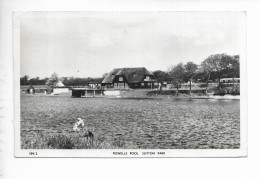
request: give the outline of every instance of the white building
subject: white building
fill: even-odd
[[[51,94],[56,94],[65,93],[69,92],[69,88],[65,87],[65,86],[60,80],[55,86],[53,89],[53,93]]]
[[[224,83],[233,83],[233,79],[235,83],[240,83],[240,78],[223,78],[219,80],[221,81],[219,82]]]

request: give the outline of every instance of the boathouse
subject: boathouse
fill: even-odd
[[[120,68],[114,69],[106,75],[101,84],[103,87],[110,88],[118,89],[137,88],[151,88],[155,87],[156,80],[154,78],[153,74],[144,67],[140,67],[142,68]]]
[[[100,89],[96,89],[82,88],[72,88],[72,97],[90,97],[101,96],[105,95],[105,90]]]
[[[53,89],[53,93],[51,94],[56,94],[65,93],[69,92],[69,88],[64,85],[61,81],[58,81],[58,83],[54,85]]]

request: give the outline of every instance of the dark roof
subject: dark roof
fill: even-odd
[[[125,76],[126,79],[128,83],[137,83],[142,81],[144,77],[144,75],[153,75],[152,73],[145,68],[143,67],[139,68],[120,68],[112,70],[111,72],[106,75],[102,82],[103,83],[112,83],[115,77],[120,75]]]
[[[115,69],[113,70],[105,76],[105,77],[102,81],[102,83],[112,83],[116,75],[121,69]]]

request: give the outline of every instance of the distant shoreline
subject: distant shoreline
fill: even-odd
[[[94,97],[92,96],[77,97],[73,97],[70,92],[69,93],[53,94],[44,94],[40,93],[32,94],[26,94],[22,93],[20,94],[24,96],[39,97],[62,97],[81,98],[98,98],[117,99],[127,99],[146,100],[154,100],[173,99],[208,99],[227,100],[239,100],[240,98],[240,96],[238,95],[234,96],[232,95],[222,96],[214,95],[216,96],[211,96],[189,95],[179,94],[178,96],[170,95],[164,95],[150,96],[146,95],[142,96],[126,96],[122,95],[114,96],[110,95],[100,96],[98,95]]]
[[[109,90],[105,90],[110,93],[105,94],[96,93],[94,97],[97,98],[109,98],[130,99],[218,99],[235,100],[240,99],[240,95],[225,94],[221,95],[216,94],[211,88],[210,90],[209,88],[207,96],[205,93],[205,89],[203,88],[195,88],[191,90],[191,95],[189,94],[189,90],[187,89],[179,89],[178,96],[177,94],[177,90],[175,89],[168,89],[160,91],[160,90],[138,89],[121,90],[117,89]],[[52,94],[46,94],[38,92],[37,94],[37,91],[34,95],[43,97],[46,96],[68,96],[73,97],[70,89],[69,92],[64,93]],[[88,91],[85,96],[81,96],[81,98],[93,98],[94,93],[93,92],[88,90]],[[22,93],[26,94],[23,87],[22,89],[21,87],[21,95]],[[110,91],[113,92],[111,94]],[[73,96],[76,98],[78,97]]]

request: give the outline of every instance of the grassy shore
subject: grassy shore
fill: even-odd
[[[22,138],[21,143],[21,147],[24,149],[119,149],[126,148],[125,144],[123,142],[117,141],[112,143],[108,143],[101,135],[97,135],[94,139],[92,144],[91,139],[88,139],[81,134],[82,133],[77,133],[77,134],[73,136],[65,134],[57,134],[53,135],[43,134],[41,133],[36,135],[32,138]]]

